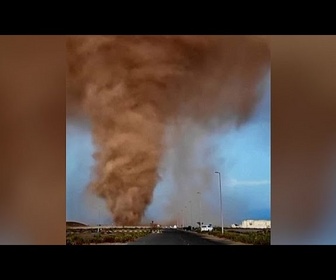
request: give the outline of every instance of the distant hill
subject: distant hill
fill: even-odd
[[[87,226],[86,224],[78,222],[72,221],[67,221],[66,223],[66,227],[80,227]]]

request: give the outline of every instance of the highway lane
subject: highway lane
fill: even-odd
[[[174,229],[163,229],[161,233],[153,233],[141,238],[134,242],[129,243],[128,245],[236,245],[236,243],[228,241],[210,239],[205,236],[204,237],[200,234],[195,233],[186,231]]]

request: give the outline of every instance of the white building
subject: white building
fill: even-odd
[[[271,228],[271,221],[267,220],[244,220],[241,225],[241,228],[261,228],[259,229],[266,228]]]

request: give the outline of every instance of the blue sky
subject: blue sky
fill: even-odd
[[[216,134],[204,139],[194,147],[196,151],[208,146],[216,149],[216,153],[206,160],[202,157],[207,151],[200,151],[199,156],[195,155],[194,161],[200,163],[193,168],[203,169],[199,172],[192,170],[187,170],[186,174],[190,171],[199,174],[192,177],[197,181],[201,181],[208,186],[202,189],[201,206],[199,208],[199,198],[196,193],[197,187],[193,180],[194,189],[184,189],[185,198],[176,199],[178,190],[172,187],[177,182],[173,175],[177,171],[171,166],[167,166],[174,155],[167,152],[163,160],[164,168],[159,171],[162,178],[155,189],[152,203],[146,211],[144,220],[162,220],[171,218],[176,219],[176,213],[167,213],[167,209],[182,209],[179,215],[180,221],[187,223],[201,214],[206,219],[214,224],[220,224],[218,175],[213,171],[220,171],[222,175],[222,191],[224,224],[240,223],[245,219],[270,219],[270,75],[267,75],[262,87],[264,94],[250,120],[238,129],[234,129],[224,134]],[[85,124],[67,120],[66,157],[66,177],[67,195],[66,202],[67,208],[66,215],[68,220],[76,220],[92,224],[112,222],[111,216],[105,207],[104,201],[95,197],[86,190],[90,179],[91,169],[94,163],[92,157],[94,150],[91,140],[90,128],[89,123]],[[179,178],[179,182],[185,182],[190,183],[186,178]],[[167,206],[175,200],[173,208]],[[203,166],[208,163],[208,167]]]

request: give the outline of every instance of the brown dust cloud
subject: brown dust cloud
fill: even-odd
[[[300,244],[336,244],[335,231],[336,227],[335,210],[336,203],[335,180],[336,152],[335,148],[336,138],[336,85],[335,81],[336,69],[336,36],[325,36],[310,35],[306,36],[271,36],[272,62],[272,151],[272,231],[271,244],[277,245]]]
[[[66,90],[65,75],[66,71],[65,48],[66,36],[46,35],[0,35],[0,165],[0,244],[60,245],[65,243],[65,220],[66,216],[65,205],[65,128],[65,98]]]
[[[114,221],[118,225],[135,225],[140,223],[146,209],[152,201],[154,189],[160,179],[159,166],[166,148],[164,138],[167,125],[184,120],[191,120],[201,126],[216,129],[230,122],[240,125],[247,121],[261,96],[257,89],[258,83],[269,67],[270,54],[267,37],[259,36],[159,36],[68,36],[66,45],[68,66],[67,77],[67,118],[89,118],[95,147],[95,165],[91,182],[89,188],[97,195],[105,199]]]

